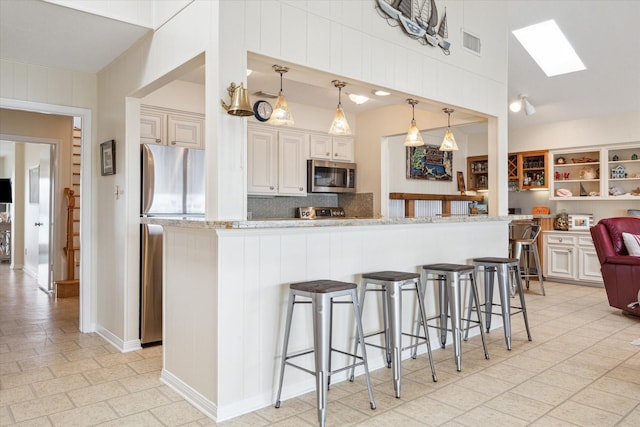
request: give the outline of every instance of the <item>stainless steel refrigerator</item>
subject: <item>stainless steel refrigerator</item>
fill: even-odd
[[[184,217],[204,215],[204,150],[168,146],[141,144],[141,216]],[[143,345],[162,342],[162,226],[141,223],[140,308],[140,340]]]

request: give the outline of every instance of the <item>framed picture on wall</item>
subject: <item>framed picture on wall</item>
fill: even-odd
[[[100,149],[101,157],[101,176],[111,175],[115,175],[116,171],[115,140],[110,140],[100,144],[101,150]]]
[[[449,151],[440,151],[439,146],[433,145],[425,145],[416,147],[407,147],[407,156],[406,175],[407,179],[422,179],[444,181],[452,181],[452,164],[453,154]]]

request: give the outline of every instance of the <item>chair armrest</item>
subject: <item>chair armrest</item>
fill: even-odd
[[[621,255],[614,256],[607,256],[604,262],[608,264],[625,265],[637,266],[640,267],[640,257],[635,256]]]

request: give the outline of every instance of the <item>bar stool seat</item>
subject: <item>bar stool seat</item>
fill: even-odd
[[[358,366],[363,365],[369,396],[371,410],[376,408],[370,381],[356,284],[331,280],[317,280],[289,284],[289,296],[281,362],[279,383],[275,407],[279,409],[284,376],[285,366],[289,365],[316,376],[316,387],[318,418],[320,426],[325,426],[327,409],[327,394],[331,375]],[[332,325],[333,305],[339,303],[352,303],[357,335],[357,342],[360,342],[362,357],[332,347]],[[304,351],[294,354],[287,354],[294,306],[301,303],[312,305],[314,346],[312,350]],[[331,370],[331,353],[334,351],[353,357],[353,363],[335,370]],[[314,352],[315,362],[315,370],[311,370],[290,361],[295,358],[306,355]],[[335,301],[334,298],[351,297],[350,301]],[[298,301],[299,297],[306,299]]]
[[[428,335],[428,329],[424,325],[424,335],[420,335],[419,326],[415,334],[402,333],[402,291],[415,291],[419,310],[419,324],[427,325],[423,291],[420,282],[420,274],[394,271],[381,271],[363,274],[361,279],[360,300],[363,309],[366,294],[371,291],[382,292],[383,314],[384,323],[383,330],[365,335],[365,339],[377,335],[384,334],[384,347],[370,343],[364,342],[368,345],[385,349],[387,366],[393,368],[393,378],[395,395],[399,399],[401,390],[401,352],[406,349],[416,347],[426,342],[428,355],[431,367],[433,382],[437,381],[431,348]],[[418,339],[410,345],[402,347],[402,335]],[[357,355],[357,342],[354,351]],[[415,353],[411,356],[415,358]]]
[[[530,332],[523,289],[520,272],[520,260],[516,258],[484,257],[480,257],[472,260],[477,272],[481,267],[484,271],[485,301],[485,321],[486,333],[490,332],[491,320],[492,316],[501,314],[503,319],[503,326],[506,345],[508,350],[512,349],[511,330],[511,316],[519,313],[523,314],[528,340],[532,341]],[[494,278],[497,273],[498,279],[498,288],[500,300],[500,304],[493,303],[493,298]],[[520,299],[520,306],[512,306],[510,302],[510,291],[515,287]],[[501,305],[501,313],[494,312],[493,307],[497,305]],[[470,317],[470,305],[466,316]],[[468,333],[468,327],[465,336],[466,340]]]
[[[442,349],[446,346],[447,331],[451,331],[453,336],[453,348],[457,371],[461,371],[461,354],[462,320],[467,320],[467,325],[475,322],[480,329],[485,358],[489,359],[482,319],[479,307],[479,300],[475,277],[475,269],[474,265],[442,263],[424,265],[422,272],[423,276],[422,285],[424,290],[428,280],[437,280],[439,285],[439,315],[426,320],[440,319],[438,326],[428,325],[440,329]],[[470,280],[471,296],[469,303],[474,305],[478,320],[471,320],[469,315],[467,319],[462,318],[461,280]],[[429,279],[428,275],[436,275],[437,279]],[[451,328],[448,328],[448,318],[451,322]]]

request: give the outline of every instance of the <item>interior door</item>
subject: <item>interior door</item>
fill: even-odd
[[[53,292],[53,283],[52,279],[53,271],[52,264],[51,243],[53,240],[52,214],[53,195],[52,191],[54,187],[53,178],[55,151],[55,146],[48,144],[41,144],[39,154],[40,158],[38,184],[38,213],[37,220],[34,224],[38,231],[38,268],[37,279],[39,287],[47,292]]]

